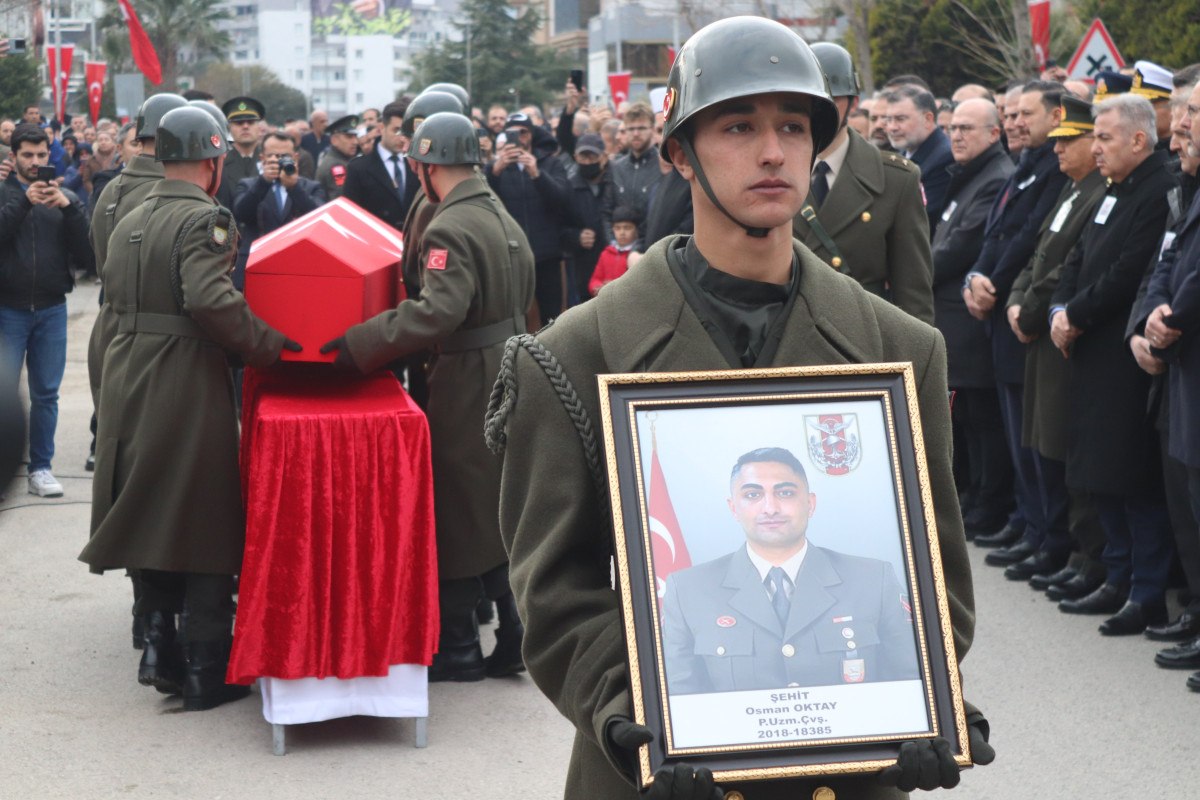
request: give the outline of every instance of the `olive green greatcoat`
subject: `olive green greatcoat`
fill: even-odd
[[[142,203],[152,187],[164,178],[163,165],[150,155],[137,155],[120,174],[105,186],[97,200],[89,233],[99,277],[104,280],[104,265],[107,254],[110,233],[118,222]],[[98,407],[104,353],[117,331],[116,319],[106,298],[98,314],[89,340],[88,353],[88,369],[94,409]]]
[[[226,350],[239,354],[248,365],[261,367],[276,362],[285,338],[254,316],[228,276],[237,250],[231,216],[194,184],[165,178],[152,188],[145,202],[125,217],[112,231],[106,266],[106,291],[114,312],[133,323],[133,314],[167,316],[174,327],[191,326],[193,336],[144,332],[149,323],[163,324],[161,319],[137,319],[141,331],[119,331],[104,355],[104,379],[100,397],[90,540],[79,557],[97,571],[121,567],[232,575],[240,569],[244,539],[244,517],[239,476],[237,420]],[[173,291],[171,256],[179,239],[178,287]]]
[[[541,368],[521,349],[516,362],[516,401],[508,419],[500,507],[501,531],[510,555],[510,580],[526,630],[523,653],[531,677],[577,730],[564,796],[574,799],[634,800],[639,794],[619,772],[612,754],[603,743],[605,727],[616,716],[632,716],[619,595],[610,584],[611,519],[596,492],[575,427]],[[938,331],[864,291],[854,280],[833,270],[796,242],[800,268],[798,292],[775,356],[769,366],[909,361],[913,362],[955,643],[961,659],[973,639],[974,617],[972,579],[951,467],[951,438],[944,343]],[[537,337],[557,359],[579,394],[599,437],[600,421],[597,374],[730,369],[669,271],[665,255],[675,236],[654,244],[637,266],[589,302],[567,311]],[[829,785],[840,800],[899,798],[906,794],[880,786],[875,776],[866,776],[738,785],[747,800],[810,798],[817,787]]]
[[[353,157],[346,156],[331,146],[321,157],[316,169],[316,179],[325,190],[330,202],[343,194],[345,182],[345,172],[343,171],[340,185],[333,175],[333,167],[338,166],[344,168]]]
[[[1055,206],[1047,215],[1041,227],[1036,251],[1014,282],[1005,308],[1018,305],[1021,309],[1017,324],[1025,334],[1037,337],[1026,349],[1022,444],[1035,449],[1046,458],[1064,462],[1067,457],[1067,418],[1069,413],[1067,392],[1068,364],[1051,340],[1049,333],[1049,316],[1052,296],[1058,285],[1061,266],[1080,237],[1087,222],[1091,220],[1106,191],[1106,180],[1097,169],[1077,184],[1071,183],[1064,187]],[[1072,204],[1058,231],[1049,230],[1068,199]]]
[[[882,153],[853,130],[849,130],[849,146],[842,166],[824,202],[817,211],[817,220],[838,249],[836,254],[830,251],[802,213],[794,219],[793,234],[826,263],[832,264],[835,256],[842,260],[836,269],[854,278],[870,292],[883,297],[924,322],[933,323],[932,261],[928,223],[920,181],[920,170],[914,163],[895,153]],[[811,192],[806,203],[816,208]]]
[[[445,579],[478,576],[508,560],[499,536],[497,516],[501,461],[485,447],[482,420],[507,337],[524,331],[524,313],[533,300],[534,281],[533,255],[526,238],[478,174],[459,183],[435,208],[420,240],[410,244],[419,249],[420,295],[346,331],[347,346],[358,368],[370,372],[397,358],[420,350],[444,348],[453,334],[513,320],[513,325],[483,348],[437,354],[429,374],[427,413],[431,436],[439,577]],[[445,268],[429,269],[430,253],[436,250],[445,252]]]

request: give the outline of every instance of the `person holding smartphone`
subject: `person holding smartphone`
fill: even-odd
[[[51,472],[58,407],[58,390],[65,370],[67,314],[65,296],[74,286],[72,267],[94,272],[94,258],[88,239],[88,224],[83,206],[72,192],[59,188],[53,167],[49,166],[50,143],[47,134],[39,126],[22,123],[13,130],[9,172],[0,185],[0,365],[6,380],[17,381],[23,364],[27,364],[30,401],[28,492],[41,497],[61,497],[64,489]]]

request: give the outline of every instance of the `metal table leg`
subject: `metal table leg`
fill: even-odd
[[[273,754],[277,756],[282,756],[286,754],[286,741],[285,726],[281,724],[272,724],[272,732]]]
[[[415,748],[423,748],[427,747],[427,743],[428,733],[427,729],[428,717],[420,717],[415,719],[415,729],[416,733],[415,744]]]

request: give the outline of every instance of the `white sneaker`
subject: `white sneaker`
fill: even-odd
[[[28,492],[41,497],[63,497],[63,487],[55,478],[49,469],[41,469],[30,473],[28,479]]]

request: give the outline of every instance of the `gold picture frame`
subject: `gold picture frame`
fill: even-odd
[[[961,767],[971,766],[965,714],[912,365],[899,363],[695,372],[604,375],[598,377],[615,544],[615,578],[620,593],[635,722],[650,727],[655,739],[639,750],[637,778],[644,787],[661,766],[681,761],[711,768],[718,782],[877,772],[894,763],[901,742],[944,735]]]

